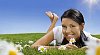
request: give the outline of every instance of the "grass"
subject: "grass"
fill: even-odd
[[[18,44],[18,41],[23,47],[26,43],[27,45],[29,40],[30,40],[35,42],[36,40],[42,37],[45,33],[27,33],[25,34],[0,34],[0,39],[3,39],[9,41],[7,42],[12,42],[16,44]],[[52,49],[48,49],[47,52],[43,52],[43,53],[38,52],[38,50],[37,49],[33,49],[29,47],[24,48],[22,51],[24,54],[25,55],[85,55],[86,54],[84,49],[80,49],[70,50],[62,50]],[[100,38],[100,35],[92,35],[98,38]]]

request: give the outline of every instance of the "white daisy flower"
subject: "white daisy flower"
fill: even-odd
[[[86,45],[88,46],[88,48],[86,52],[87,55],[100,55],[100,42],[98,42],[95,40],[92,39],[87,42],[86,41]]]
[[[33,44],[33,41],[28,40],[30,41],[27,43],[32,44]]]
[[[25,55],[21,52],[18,52],[17,48],[15,47],[13,43],[9,43],[5,41],[1,41],[0,39],[0,55]]]
[[[74,38],[71,38],[69,42],[71,44],[76,42]]]
[[[29,47],[31,46],[26,44],[25,43],[24,48]]]
[[[38,51],[40,52],[44,52],[48,50],[43,46],[39,46],[41,47],[38,47]]]
[[[63,45],[62,45],[57,49],[60,50],[66,50],[66,47]]]
[[[15,47],[20,51],[22,51],[23,47],[19,44],[15,45]]]

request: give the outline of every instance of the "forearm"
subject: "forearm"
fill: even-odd
[[[47,32],[48,33],[49,32],[55,27],[57,20],[54,20],[51,24]]]
[[[59,46],[43,46],[48,49],[53,48],[59,48]],[[43,45],[33,45],[30,47],[35,48],[37,48]]]
[[[58,50],[59,46],[43,46],[48,49],[55,48],[57,48]]]
[[[86,50],[90,47],[87,46],[85,46],[80,49],[84,49]]]

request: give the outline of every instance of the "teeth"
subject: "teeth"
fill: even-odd
[[[69,35],[68,36],[68,37],[73,38],[75,36],[71,34]]]
[[[67,35],[69,36],[73,36],[72,33],[71,35]]]

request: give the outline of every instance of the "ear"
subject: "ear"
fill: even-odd
[[[84,24],[83,22],[80,26],[80,30],[83,30],[84,28]]]

